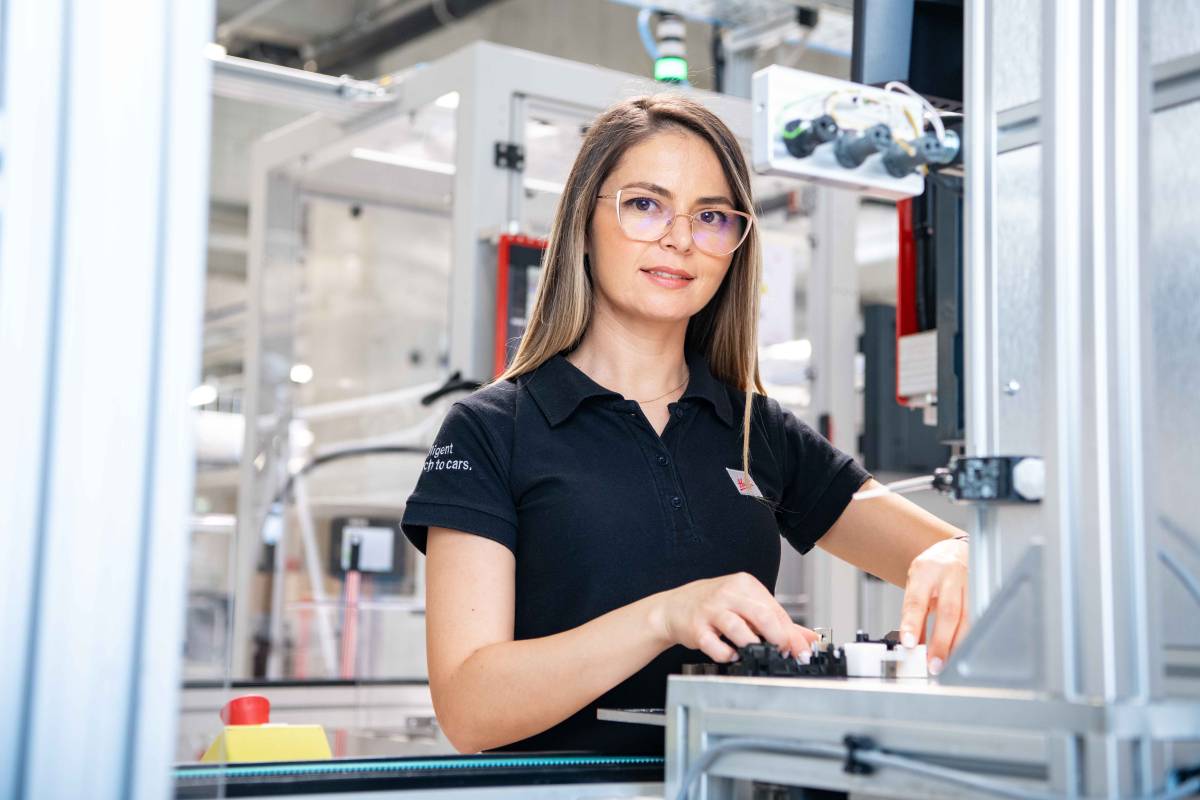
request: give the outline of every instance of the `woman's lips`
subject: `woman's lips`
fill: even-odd
[[[656,284],[665,288],[678,289],[687,286],[693,279],[684,275],[662,270],[650,269],[642,269],[641,272],[646,275],[649,280]]]

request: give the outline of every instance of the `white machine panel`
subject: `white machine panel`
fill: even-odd
[[[869,157],[858,167],[849,169],[839,164],[834,154],[834,141],[822,144],[809,156],[797,159],[788,153],[782,137],[784,126],[792,119],[811,120],[830,113],[844,130],[864,131],[877,123],[886,123],[901,139],[910,140],[921,135],[923,109],[920,100],[873,87],[780,66],[774,65],[755,72],[752,85],[753,114],[753,167],[760,173],[793,176],[832,186],[851,189],[866,195],[889,200],[898,200],[922,194],[925,179],[914,172],[902,178],[894,178],[887,172],[878,153]]]

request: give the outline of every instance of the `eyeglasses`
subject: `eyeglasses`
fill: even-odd
[[[598,199],[614,198],[619,225],[626,236],[636,241],[654,242],[664,237],[672,227],[678,216],[689,218],[692,240],[701,251],[714,256],[728,255],[738,248],[747,238],[754,220],[750,214],[726,208],[704,208],[693,214],[678,214],[662,200],[647,195],[641,190],[623,188],[612,194],[597,195]]]

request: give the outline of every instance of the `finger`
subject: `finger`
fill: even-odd
[[[927,651],[929,670],[933,676],[940,673],[947,657],[962,615],[963,605],[963,588],[961,582],[954,578],[948,578],[938,587],[936,620]]]
[[[930,608],[933,586],[921,571],[909,577],[905,592],[900,627],[901,644],[907,648],[912,648],[921,640]]]
[[[697,647],[716,663],[727,663],[734,660],[737,652],[722,640],[715,630],[709,629],[701,634],[697,640]]]
[[[739,647],[761,642],[759,636],[755,634],[746,620],[732,610],[726,610],[718,614],[714,622],[716,628],[729,640]]]
[[[791,627],[792,631],[791,641],[792,653],[797,657],[803,660],[811,655],[815,647],[819,637],[810,630],[802,626],[793,623]]]
[[[791,620],[775,599],[768,595],[764,600],[752,596],[740,595],[731,598],[731,609],[750,624],[761,637],[783,649],[790,649],[791,635]]]

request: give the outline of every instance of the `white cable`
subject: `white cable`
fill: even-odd
[[[894,92],[899,91],[918,100],[924,108],[923,116],[927,116],[932,122],[939,144],[945,144],[945,128],[938,112],[927,99],[902,82],[892,81],[885,84],[885,91]]]
[[[928,475],[919,477],[897,481],[872,489],[858,492],[852,495],[852,500],[863,500],[872,499],[892,494],[903,494],[932,488],[934,483],[934,475]]]

